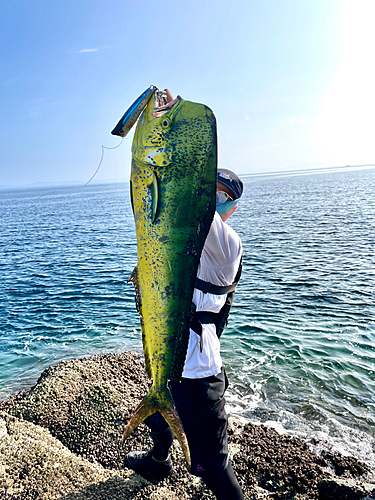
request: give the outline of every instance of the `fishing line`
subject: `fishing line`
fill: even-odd
[[[120,143],[116,146],[112,147],[108,147],[103,145],[101,145],[102,151],[102,153],[100,161],[98,166],[96,170],[92,176],[84,185],[78,187],[82,188],[86,186],[91,182],[98,172],[100,168],[103,161],[104,155],[104,151],[105,149],[112,150],[117,148],[122,145],[124,137],[123,139],[122,137]]]
[[[91,177],[85,184],[77,186],[72,186],[72,188],[81,189],[85,187],[94,179],[98,172],[103,162],[105,149],[110,150],[116,149],[122,145],[124,137],[121,140],[119,144],[113,147],[109,147],[101,145],[102,152],[100,161],[94,173]],[[21,228],[13,240],[4,247],[0,249],[4,252],[19,239],[21,235],[25,228],[25,219],[23,219]],[[45,196],[49,195],[52,191],[48,191],[35,199],[31,205],[28,210],[32,209],[38,200]]]

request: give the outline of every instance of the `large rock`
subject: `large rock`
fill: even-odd
[[[72,499],[96,499],[100,498],[123,499],[135,498],[136,494],[143,488],[147,486],[147,482],[140,477],[132,475],[127,471],[117,471],[106,469],[97,463],[92,463],[79,457],[73,453],[58,440],[52,436],[48,430],[23,420],[18,419],[0,411],[0,498],[10,500],[47,500],[67,498]]]
[[[105,467],[112,468],[121,468],[124,451],[120,443],[120,438],[124,429],[124,419],[130,416],[147,391],[149,383],[139,356],[129,353],[121,355],[109,354],[59,363],[58,365],[45,370],[34,387],[28,392],[24,392],[2,404],[4,410],[10,404],[9,410],[11,414],[46,428],[68,448],[73,452],[91,461],[95,460]],[[129,440],[130,445],[139,440],[144,433],[137,431]]]
[[[0,404],[0,500],[70,500],[125,499],[144,500],[214,499],[211,494],[198,479],[187,472],[183,456],[177,441],[172,446],[174,469],[168,479],[158,482],[145,480],[122,467],[124,453],[132,449],[145,449],[151,445],[145,426],[141,425],[121,447],[120,440],[126,421],[146,392],[149,384],[140,357],[132,353],[101,355],[61,363],[44,371],[37,383],[30,391],[21,393]],[[231,420],[229,435],[231,459],[247,500],[267,499],[282,500],[333,500],[375,498],[374,485],[364,482],[369,471],[367,467],[352,458],[331,454],[317,457],[302,440],[280,435],[272,429],[252,424],[243,425]]]

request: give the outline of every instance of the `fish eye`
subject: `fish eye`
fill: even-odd
[[[164,119],[162,123],[163,127],[166,127],[164,128],[168,127],[169,123],[169,120],[165,119]]]

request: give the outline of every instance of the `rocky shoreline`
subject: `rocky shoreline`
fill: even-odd
[[[133,449],[145,449],[151,445],[143,424],[129,437],[123,448],[120,443],[125,420],[130,417],[135,407],[145,394],[149,384],[141,358],[133,353],[100,355],[61,363],[44,371],[35,386],[0,403],[0,500],[96,500],[100,499],[123,500],[203,499],[210,500],[214,498],[199,480],[187,472],[183,455],[176,440],[172,448],[174,470],[167,479],[160,481],[148,481],[121,466],[124,454]],[[242,424],[231,418],[229,433],[231,460],[245,494],[246,500],[324,500],[365,500],[375,499],[374,473],[364,464],[353,458],[327,452],[318,456],[301,440],[284,435],[262,425]]]

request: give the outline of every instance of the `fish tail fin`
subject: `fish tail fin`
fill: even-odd
[[[125,441],[136,428],[149,416],[159,411],[166,421],[180,444],[184,454],[189,469],[190,471],[191,463],[190,452],[188,442],[180,419],[173,403],[169,398],[164,400],[162,405],[158,404],[151,389],[138,406],[126,426],[121,441],[121,445]]]
[[[159,410],[152,402],[152,398],[150,397],[150,393],[148,393],[141,402],[136,409],[125,428],[121,441],[121,444],[124,444],[124,442],[137,427],[149,416]]]
[[[159,410],[162,415],[166,421],[169,425],[172,431],[179,442],[181,446],[183,452],[189,469],[190,471],[191,465],[191,460],[189,447],[185,432],[184,431],[182,423],[173,404],[167,409]]]

